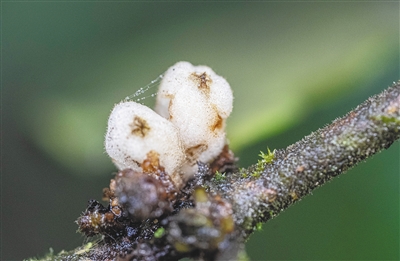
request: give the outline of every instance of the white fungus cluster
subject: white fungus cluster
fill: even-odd
[[[226,142],[225,131],[225,122],[232,110],[233,97],[231,89],[227,81],[207,66],[194,66],[187,62],[179,62],[167,70],[160,85],[156,102],[155,111],[143,105],[130,101],[117,104],[110,115],[105,143],[106,150],[118,169],[132,168],[140,171],[140,167],[150,151],[158,153],[160,164],[171,177],[178,188],[196,171],[197,161],[210,163],[220,154]]]

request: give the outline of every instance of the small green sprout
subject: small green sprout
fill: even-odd
[[[164,235],[165,229],[162,227],[158,228],[154,233],[154,237],[156,238],[160,238]]]
[[[82,249],[79,250],[74,254],[79,255],[84,254],[84,253],[89,251],[93,246],[93,242],[90,242],[86,244]]]
[[[400,123],[398,119],[395,118],[397,117],[390,117],[383,115],[379,115],[381,116],[372,116],[371,119],[377,121],[381,121],[386,124],[393,123],[398,123],[396,124]]]
[[[262,229],[262,222],[258,222],[256,225],[256,229],[257,231],[261,231]]]
[[[239,174],[240,174],[242,178],[247,178],[248,176],[248,175],[245,168],[239,168]]]
[[[269,164],[273,162],[275,155],[275,149],[272,153],[268,147],[267,149],[267,153],[265,153],[261,151],[259,155],[261,158],[258,162],[255,167],[255,171],[251,174],[252,177],[256,177],[256,178],[260,177],[264,169],[266,164]]]
[[[275,156],[275,152],[277,150],[273,150],[273,152],[272,153],[268,147],[267,146],[267,151],[268,151],[266,155],[264,152],[260,151],[259,157],[260,155],[261,159],[262,157],[261,162],[265,164],[272,163],[272,160],[273,162]]]
[[[249,258],[244,250],[242,250],[238,253],[237,258],[237,260],[240,261],[250,261],[250,258]]]
[[[225,173],[221,173],[218,171],[216,171],[215,176],[213,178],[214,181],[218,183],[219,182],[221,182],[226,179]]]
[[[261,175],[261,171],[258,170],[258,167],[256,172],[255,170],[251,175],[252,177],[259,178]]]

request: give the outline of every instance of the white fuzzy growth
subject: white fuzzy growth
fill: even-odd
[[[183,143],[188,161],[187,163],[191,166],[195,165],[196,161],[210,162],[220,154],[225,143],[225,133],[224,128],[226,119],[232,111],[233,96],[232,91],[227,81],[222,77],[217,75],[211,68],[204,66],[194,66],[187,62],[179,62],[170,68],[166,72],[160,85],[155,108],[156,112],[173,123],[179,129],[179,133]]]
[[[193,81],[193,77],[189,77],[194,73],[200,75],[205,72],[209,76],[212,81],[210,85],[210,89],[209,102],[216,106],[216,108],[222,117],[226,119],[231,113],[233,106],[233,95],[229,83],[222,77],[216,74],[210,67],[204,66],[194,66],[188,62],[178,62],[167,70],[160,85],[157,97],[157,102],[155,107],[155,111],[165,118],[169,118],[168,108],[171,100],[178,91],[184,91],[191,88],[198,89],[198,82]]]
[[[133,102],[123,102],[115,106],[109,118],[107,131],[105,141],[105,147],[107,152],[119,169],[130,168],[140,170],[140,165],[146,158],[149,151],[156,151],[159,155],[160,165],[164,167],[166,171],[170,175],[177,186],[180,186],[182,182],[179,172],[181,166],[185,160],[185,157],[177,129],[172,123],[162,117],[146,106]]]
[[[177,187],[181,187],[188,178],[193,175],[197,168],[196,161],[210,163],[220,154],[226,142],[225,131],[225,122],[232,110],[233,97],[231,88],[225,79],[217,75],[211,68],[204,66],[194,66],[187,62],[180,62],[168,69],[163,78],[158,91],[155,112],[143,105],[130,101],[123,102],[115,106],[109,119],[105,143],[106,151],[119,169],[131,168],[141,172],[140,167],[150,151],[158,152],[160,163],[175,183]]]

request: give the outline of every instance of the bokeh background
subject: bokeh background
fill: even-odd
[[[230,82],[235,95],[234,110],[228,122],[228,135],[231,146],[240,158],[240,166],[248,166],[256,161],[260,150],[285,147],[350,110],[371,95],[379,92],[399,79],[399,2],[393,2],[179,2],[147,2],[45,1],[41,2],[2,2],[2,38],[1,215],[1,260],[14,260],[43,255],[51,247],[57,252],[63,249],[69,250],[83,243],[86,239],[76,232],[74,221],[85,208],[89,199],[101,199],[102,188],[107,186],[115,168],[104,152],[103,141],[108,116],[114,104],[147,84],[176,62],[182,60],[208,65]],[[399,146],[398,142],[392,147],[331,182],[264,225],[262,231],[255,233],[247,243],[248,254],[254,260],[368,260],[399,260]]]

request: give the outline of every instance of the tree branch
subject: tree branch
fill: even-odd
[[[358,163],[387,148],[400,137],[400,81],[380,94],[370,98],[345,116],[334,121],[329,125],[307,136],[301,140],[285,149],[277,150],[271,163],[265,163],[261,161],[244,171],[229,176],[223,184],[210,183],[211,190],[232,202],[235,224],[242,229],[242,235],[245,239],[254,229],[258,222],[265,222],[303,197],[311,193],[311,191],[336,176],[343,173]],[[245,180],[242,176],[248,176]]]
[[[87,258],[95,260],[117,259],[132,260],[164,260],[190,257],[202,260],[225,260],[240,259],[243,243],[261,222],[267,221],[332,178],[347,171],[358,163],[387,148],[400,137],[400,81],[383,92],[370,98],[345,116],[334,121],[329,125],[313,133],[287,148],[261,154],[261,159],[254,165],[246,169],[235,170],[231,165],[232,156],[226,151],[214,176],[214,167],[199,163],[199,170],[194,179],[181,191],[173,212],[156,219],[146,220],[135,227],[130,223],[118,223],[118,230],[122,224],[126,226],[126,230],[120,230],[112,237],[104,233],[102,239],[96,245],[87,245],[68,252],[63,252],[57,255],[50,254],[42,260],[75,260]],[[129,237],[128,228],[141,230],[138,237]],[[91,205],[92,209],[98,207]]]

